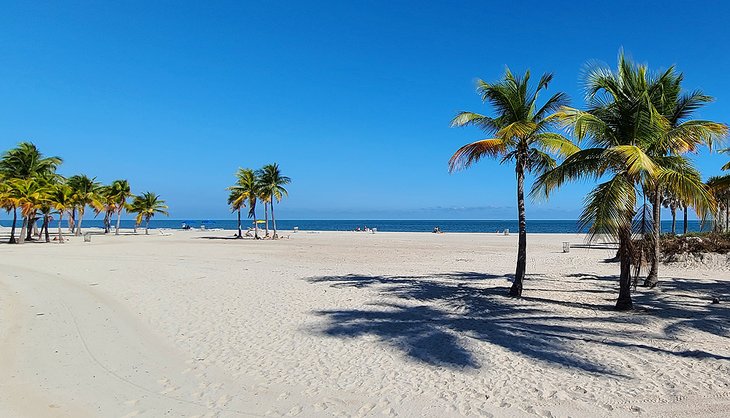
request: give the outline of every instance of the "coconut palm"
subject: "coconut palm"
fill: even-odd
[[[62,161],[59,157],[44,157],[43,155],[34,144],[27,142],[21,142],[17,147],[7,151],[0,158],[0,177],[4,178],[8,181],[15,179],[31,179],[40,176],[53,174]],[[14,214],[11,232],[10,243],[15,243],[15,231],[17,220],[17,206],[13,206],[13,199],[8,199],[4,208],[9,211],[12,210]],[[30,215],[31,219],[35,219],[35,208]]]
[[[96,210],[103,210],[102,196],[101,194],[103,190],[101,184],[95,181],[95,178],[90,178],[85,175],[76,175],[68,178],[67,183],[73,191],[75,204],[74,208],[77,213],[77,219],[74,220],[75,226],[75,235],[79,237],[82,233],[82,222],[86,207],[89,206]]]
[[[58,222],[58,242],[63,243],[64,241],[62,231],[62,224],[64,213],[68,212],[74,205],[74,194],[72,189],[64,183],[54,185],[56,186],[49,193],[48,197],[51,207],[57,211],[59,217]]]
[[[274,211],[274,202],[280,202],[283,197],[288,195],[288,193],[284,186],[291,183],[291,178],[282,175],[278,164],[276,163],[266,165],[260,170],[261,188],[268,199],[271,209],[271,216],[273,227],[273,238],[277,239],[277,229]]]
[[[579,140],[589,139],[592,145],[569,156],[563,163],[540,176],[533,188],[533,196],[547,196],[555,189],[570,181],[582,179],[608,179],[600,184],[587,196],[580,220],[583,227],[588,227],[590,241],[603,234],[618,239],[619,248],[617,257],[620,263],[619,290],[616,308],[620,310],[631,309],[633,305],[631,297],[632,235],[632,222],[636,212],[637,196],[649,184],[661,184],[694,207],[702,215],[713,209],[715,203],[708,189],[698,178],[690,162],[680,156],[665,156],[661,164],[649,155],[650,147],[658,141],[674,139],[665,135],[670,124],[655,105],[671,72],[651,77],[646,67],[633,64],[620,54],[617,72],[599,66],[590,69],[586,74],[586,95],[589,109],[585,111],[564,107],[554,116],[574,131]]]
[[[231,207],[232,211],[237,212],[237,226],[238,232],[235,238],[243,238],[242,234],[241,213],[241,209],[245,207],[245,202],[246,198],[242,192],[241,188],[238,186],[231,186],[227,189],[230,190],[228,199],[228,203]]]
[[[248,217],[253,218],[254,224],[254,235],[256,239],[259,239],[258,232],[258,224],[256,220],[255,210],[257,201],[260,195],[259,188],[260,182],[255,171],[251,169],[239,168],[236,174],[236,185],[229,188],[231,191],[236,193],[241,202],[239,203],[245,206],[245,201],[248,200],[248,204],[249,210]]]
[[[664,195],[661,199],[661,206],[670,210],[671,216],[672,216],[671,231],[672,234],[676,234],[676,214],[677,208],[682,207],[682,202],[670,193],[665,191]]]
[[[131,192],[131,188],[129,182],[124,179],[113,181],[110,187],[110,195],[115,203],[117,219],[116,220],[115,235],[119,235],[120,231],[121,214],[126,206],[127,199],[133,196]]]
[[[477,80],[477,91],[483,102],[488,102],[494,109],[496,115],[492,117],[472,112],[459,112],[450,123],[452,127],[474,126],[480,129],[489,137],[460,147],[449,160],[450,172],[468,167],[485,157],[499,159],[501,163],[510,162],[514,163],[517,182],[517,200],[519,224],[518,254],[515,276],[509,294],[514,297],[520,297],[526,270],[526,221],[524,197],[524,179],[526,173],[540,174],[546,170],[554,167],[556,163],[550,153],[565,157],[578,150],[573,143],[561,135],[550,131],[555,122],[548,117],[551,113],[568,102],[567,97],[564,93],[555,93],[540,106],[537,102],[539,94],[546,88],[554,76],[545,73],[534,88],[529,87],[530,74],[528,70],[523,77],[515,76],[507,69],[504,79],[492,84],[481,80]]]
[[[715,141],[727,134],[727,126],[713,121],[691,119],[693,113],[713,100],[713,98],[704,94],[700,90],[689,93],[682,93],[683,74],[676,72],[671,66],[659,80],[662,84],[658,94],[653,97],[654,105],[666,120],[663,135],[647,147],[647,153],[659,166],[668,165],[670,169],[683,169],[675,164],[684,162],[673,157],[696,152],[701,145],[705,145],[712,149]],[[673,215],[672,233],[676,233],[676,208],[680,206],[680,201],[671,190],[666,190],[666,186],[657,179],[646,185],[652,197],[653,213],[653,224],[652,237],[649,241],[652,246],[651,268],[644,283],[645,286],[654,287],[658,282],[661,223],[662,194],[669,194],[673,198],[669,205]],[[699,181],[699,173],[694,170],[697,176]]]
[[[167,211],[168,207],[165,203],[165,201],[160,199],[160,196],[150,192],[144,192],[142,195],[135,197],[131,205],[133,212],[137,213],[136,221],[139,225],[143,219],[145,222],[145,234],[149,235],[149,223],[151,218],[158,214],[169,215]]]
[[[18,243],[23,244],[27,238],[26,233],[29,228],[35,213],[46,200],[43,191],[42,185],[35,179],[31,178],[23,179],[18,178],[10,180],[11,188],[11,193],[15,200],[17,207],[20,211],[23,219]]]

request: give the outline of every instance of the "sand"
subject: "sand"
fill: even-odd
[[[150,416],[562,416],[726,416],[730,402],[730,271],[700,267],[662,266],[660,287],[636,290],[634,312],[620,313],[611,310],[617,294],[617,264],[604,262],[615,253],[609,248],[574,248],[563,254],[562,241],[583,244],[582,235],[529,235],[528,273],[523,300],[504,297],[515,265],[517,237],[492,234],[285,232],[290,238],[276,241],[226,240],[231,231],[176,231],[166,237],[152,230],[152,235],[94,236],[89,244],[77,237],[67,244],[0,245],[0,416]]]

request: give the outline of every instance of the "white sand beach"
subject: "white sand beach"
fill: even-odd
[[[467,234],[318,232],[284,233],[291,238],[275,241],[227,240],[232,231],[175,231],[170,235],[94,236],[90,244],[77,237],[67,244],[0,245],[0,417],[150,416],[404,416],[616,416],[727,416],[730,399],[730,271],[662,265],[660,286],[652,290],[640,288],[634,293],[636,310],[626,313],[612,311],[618,287],[618,265],[603,261],[616,253],[612,249],[575,247],[563,254],[562,241],[583,244],[582,235],[528,235],[528,271],[523,300],[504,297],[515,265],[517,235]]]

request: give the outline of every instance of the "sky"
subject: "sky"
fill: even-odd
[[[86,174],[106,183],[118,178],[129,179],[134,192],[154,191],[169,203],[171,218],[223,219],[231,216],[225,200],[236,170],[276,162],[291,179],[288,196],[276,209],[280,219],[516,219],[516,187],[513,167],[485,159],[469,170],[449,175],[446,161],[459,146],[484,137],[476,128],[449,128],[449,120],[460,110],[491,112],[475,93],[475,79],[498,80],[508,65],[514,72],[555,73],[548,92],[566,91],[575,107],[584,106],[580,75],[590,61],[615,66],[620,47],[634,60],[658,70],[674,65],[685,74],[685,89],[701,89],[717,99],[695,117],[730,123],[730,91],[726,69],[730,67],[730,33],[725,26],[730,7],[723,2],[623,1],[601,2],[552,2],[260,1],[0,2],[0,151],[23,141],[33,141],[44,154],[62,156],[61,175]],[[545,202],[527,202],[527,219],[576,219],[591,184],[569,184]],[[705,177],[719,173],[728,156],[703,152],[693,157]]]

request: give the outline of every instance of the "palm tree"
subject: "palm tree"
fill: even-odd
[[[82,233],[81,227],[86,206],[89,206],[100,211],[103,207],[101,192],[102,191],[100,183],[96,182],[94,178],[90,178],[85,175],[76,175],[68,178],[67,183],[72,189],[74,194],[75,208],[78,214],[78,219],[75,219],[75,235],[79,237]]]
[[[239,186],[231,186],[227,189],[230,190],[228,199],[228,203],[231,207],[232,211],[237,212],[237,224],[238,232],[236,238],[243,238],[242,234],[241,215],[241,210],[245,205],[245,200],[246,198],[243,194]]]
[[[10,181],[14,179],[20,179],[25,180],[47,175],[53,174],[62,161],[59,157],[44,157],[34,144],[27,142],[21,142],[17,147],[7,151],[0,158],[0,177],[3,177],[6,181]],[[17,206],[13,203],[14,199],[8,199],[4,208],[9,211],[12,210],[14,214],[11,232],[10,243],[15,243],[15,232],[17,220]],[[30,216],[35,218],[35,208]]]
[[[582,227],[589,226],[589,240],[602,234],[619,239],[618,258],[620,262],[619,291],[616,308],[620,310],[630,310],[633,305],[631,297],[632,233],[632,226],[637,204],[637,194],[649,184],[661,184],[694,207],[702,215],[714,207],[714,200],[687,160],[680,156],[668,156],[663,158],[673,160],[672,165],[666,162],[659,164],[648,154],[651,146],[657,141],[672,139],[665,135],[669,123],[655,105],[670,72],[652,77],[645,66],[638,66],[625,59],[622,52],[619,57],[618,72],[602,67],[594,67],[586,73],[587,112],[564,107],[554,116],[573,129],[579,140],[589,138],[592,146],[572,154],[559,166],[543,174],[533,186],[533,196],[548,195],[569,180],[609,178],[599,185],[587,196],[585,206],[580,218]]]
[[[277,239],[277,229],[274,211],[274,202],[280,202],[283,197],[288,195],[288,193],[284,186],[291,183],[291,178],[282,175],[277,163],[265,165],[261,170],[261,186],[267,196],[271,206],[271,217],[273,225],[273,238]]]
[[[74,197],[73,190],[67,185],[62,183],[56,185],[50,192],[48,197],[50,204],[57,212],[59,216],[58,223],[58,242],[63,243],[64,241],[62,231],[62,227],[63,215],[73,207],[74,203]]]
[[[150,192],[146,192],[141,195],[134,198],[132,205],[133,211],[137,213],[136,221],[139,225],[143,219],[145,222],[145,234],[149,235],[149,222],[151,218],[155,216],[155,214],[162,214],[166,216],[170,216],[167,211],[168,207],[165,203],[165,201],[160,199],[160,196]]]
[[[699,146],[706,145],[711,149],[716,140],[727,134],[727,126],[717,122],[690,119],[694,112],[714,99],[698,91],[683,94],[681,84],[684,76],[675,72],[672,66],[660,79],[661,85],[658,93],[652,99],[656,108],[666,119],[666,123],[662,125],[664,133],[656,141],[648,146],[647,153],[658,164],[673,169],[683,169],[683,160],[675,158],[690,152],[696,152]],[[651,191],[653,210],[653,226],[651,243],[652,253],[650,269],[643,286],[654,287],[658,282],[660,248],[662,191],[674,197],[670,207],[673,216],[672,233],[676,233],[676,209],[680,203],[671,191],[667,191],[665,185],[656,180],[645,186]],[[700,174],[694,170],[698,181]]]
[[[260,183],[254,170],[246,168],[239,168],[236,174],[236,185],[229,188],[230,190],[235,191],[243,206],[245,206],[245,201],[248,200],[248,204],[249,210],[248,217],[253,219],[254,222],[255,238],[259,240],[258,231],[258,224],[256,220],[255,210],[257,201],[260,195],[259,189]]]
[[[569,101],[564,93],[555,93],[543,105],[538,107],[537,101],[539,93],[547,87],[552,78],[552,74],[544,74],[533,91],[529,84],[530,74],[528,70],[523,77],[516,77],[507,69],[503,80],[493,83],[477,80],[477,90],[483,102],[487,102],[494,108],[496,115],[491,117],[472,112],[460,112],[451,122],[452,127],[475,126],[481,129],[489,138],[470,143],[458,149],[448,162],[450,172],[468,167],[484,157],[499,159],[501,163],[514,162],[517,181],[517,199],[519,226],[518,254],[515,277],[509,293],[512,297],[520,297],[526,270],[526,219],[524,203],[524,178],[526,173],[541,173],[555,166],[555,160],[547,153],[552,153],[562,156],[568,156],[577,150],[577,146],[561,135],[550,131],[555,122],[547,116]]]
[[[10,181],[11,185],[11,191],[17,204],[17,208],[20,209],[23,220],[18,243],[23,244],[27,238],[26,233],[36,212],[45,201],[42,187],[37,180],[32,178],[24,179],[17,178]]]
[[[131,192],[131,188],[129,182],[124,179],[112,181],[110,195],[112,197],[115,204],[117,217],[116,222],[115,235],[119,235],[120,231],[121,214],[126,206],[127,199],[133,196]]]
[[[680,200],[670,193],[665,192],[661,200],[661,206],[669,209],[672,217],[671,232],[672,234],[676,234],[676,209],[682,205]]]

